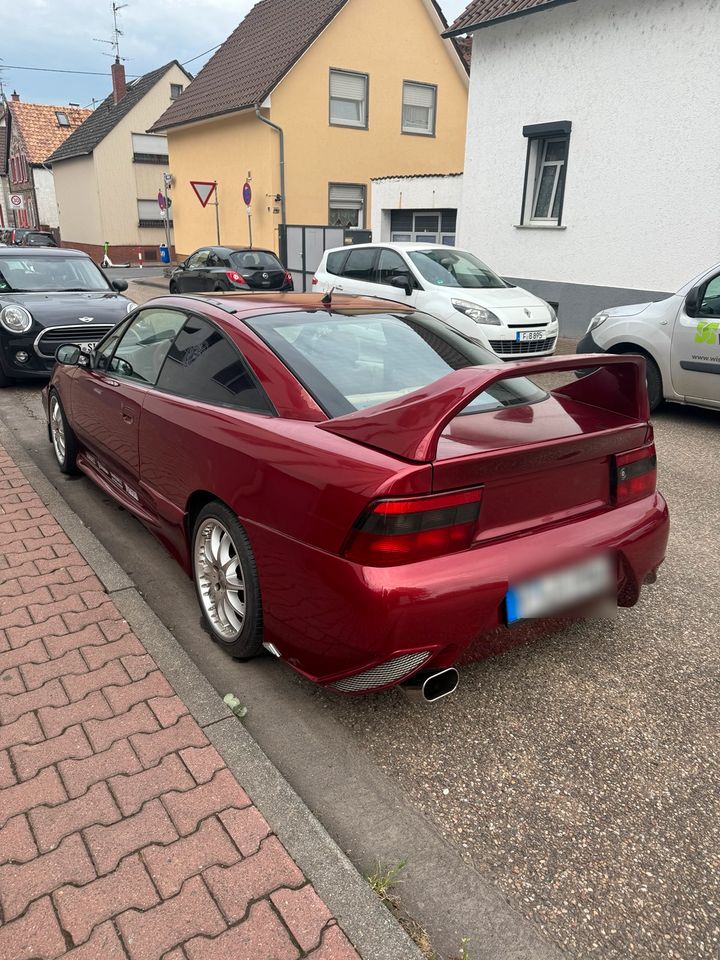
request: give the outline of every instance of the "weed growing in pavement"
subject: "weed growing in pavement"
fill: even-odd
[[[376,872],[367,877],[368,882],[372,890],[379,898],[384,903],[389,907],[397,907],[397,900],[390,892],[397,884],[403,882],[399,878],[400,873],[402,872],[407,864],[407,859],[403,859],[396,866],[383,869],[378,862]]]

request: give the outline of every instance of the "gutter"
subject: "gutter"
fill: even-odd
[[[532,7],[521,10],[502,16],[496,16],[489,20],[474,24],[470,23],[456,29],[449,29],[441,35],[447,39],[453,39],[460,36],[472,33],[485,28],[494,26],[499,23],[517,19],[534,13],[538,13],[551,8],[569,3],[576,2],[576,0],[548,0],[540,6]]]
[[[260,105],[255,103],[255,111],[257,118],[277,132],[279,136],[280,157],[279,161],[280,175],[281,226],[281,235],[280,250],[282,262],[286,265],[287,255],[287,244],[286,233],[287,221],[286,217],[285,164],[284,132],[281,127],[262,115]]]

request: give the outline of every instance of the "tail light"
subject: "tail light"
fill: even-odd
[[[247,281],[239,274],[235,271],[227,271],[226,274],[227,278],[233,283],[239,285],[247,286]]]
[[[315,276],[313,276],[311,283],[312,286],[314,286],[318,285],[319,281],[317,277]]]
[[[476,529],[482,497],[482,488],[472,489],[440,495],[376,501],[360,517],[354,526],[343,549],[343,555],[351,561],[370,566],[391,566],[410,563],[466,549],[470,546]]]
[[[657,461],[655,445],[650,444],[641,448],[615,456],[614,499],[617,505],[625,504],[636,501],[652,494],[656,491],[657,468]]]
[[[292,288],[294,285],[293,279],[291,274],[289,271],[285,271],[283,284]]]

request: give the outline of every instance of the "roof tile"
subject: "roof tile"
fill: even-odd
[[[8,106],[14,123],[20,132],[25,145],[28,163],[40,164],[70,136],[92,115],[92,110],[69,106],[61,106],[31,103],[10,100]],[[70,121],[70,126],[59,126],[57,112],[65,113]]]
[[[538,11],[548,7],[570,2],[575,2],[575,0],[473,0],[447,31],[446,35],[467,30],[476,29],[498,20],[513,18]]]

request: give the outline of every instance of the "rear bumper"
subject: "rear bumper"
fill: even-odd
[[[660,495],[656,494],[642,501],[513,539],[479,545],[465,552],[395,568],[361,567],[286,538],[273,531],[247,524],[258,564],[265,614],[266,638],[275,644],[290,665],[315,682],[329,684],[396,659],[427,650],[431,655],[422,663],[422,669],[451,666],[471,647],[479,657],[493,652],[498,630],[512,633],[504,624],[504,599],[510,584],[525,581],[549,569],[571,565],[598,551],[612,551],[618,555],[618,597],[621,607],[636,604],[644,581],[664,560],[669,530],[668,508]]]

